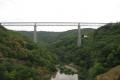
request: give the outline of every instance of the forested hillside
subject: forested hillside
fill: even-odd
[[[49,35],[52,39],[46,39],[43,41],[48,42],[49,40],[51,41],[48,45],[48,49],[57,56],[58,59],[61,64],[71,64],[77,65],[77,68],[79,72],[79,79],[86,80],[95,80],[97,75],[98,75],[102,74],[106,72],[112,68],[118,65],[120,65],[120,23],[110,23],[95,30],[93,29],[82,29],[82,45],[79,47],[76,46],[77,42],[77,30],[72,30],[56,34],[56,37],[54,34],[53,37],[50,36],[52,35]],[[84,37],[85,34],[88,37]],[[47,37],[48,35],[46,33]]]
[[[120,64],[120,23],[111,23],[106,25],[102,27],[101,27],[95,31],[94,38],[94,45],[93,49],[94,49],[92,53],[91,54],[92,56],[91,57],[93,61],[93,63],[90,69],[89,68],[90,73],[88,74],[91,74],[91,77],[95,77],[96,75],[101,74],[116,66]]]
[[[44,47],[40,47],[40,46],[34,43],[30,40],[24,36],[19,33],[5,29],[4,27],[0,25],[0,80],[48,80],[52,74],[52,73],[56,71],[55,65],[56,63],[56,58],[54,54],[53,54]]]
[[[64,63],[70,64],[68,63],[73,63],[78,66],[79,66],[79,78],[83,79],[84,80],[92,80],[96,79],[96,76],[103,73],[107,71],[113,67],[114,67],[120,64],[120,23],[112,23],[101,27],[94,31],[89,33],[87,38],[82,38],[82,43],[81,47],[76,47],[75,42],[76,44],[76,36],[73,36],[65,37],[54,44],[53,43],[54,48],[52,49],[51,50],[58,55],[59,59]]]
[[[71,31],[64,32],[59,35],[57,39],[54,43],[50,44],[50,50],[57,54],[59,59],[60,59],[61,62],[70,63],[74,59],[76,54],[75,51],[79,49],[77,46],[77,39],[78,33],[77,35],[77,30],[69,30]],[[92,38],[94,31],[94,29],[86,28],[87,29],[83,29],[81,30],[82,38],[82,46],[88,45],[86,46],[90,45],[93,40],[92,39],[94,38]],[[86,37],[82,36],[84,35],[88,36]]]

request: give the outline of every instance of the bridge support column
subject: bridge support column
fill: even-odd
[[[35,23],[34,27],[33,38],[34,42],[37,43],[37,27]]]
[[[77,46],[80,47],[81,45],[81,34],[80,23],[78,23],[78,37]]]

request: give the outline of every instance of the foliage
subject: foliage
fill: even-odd
[[[76,45],[77,39],[77,31],[75,30],[71,30],[66,32],[60,33],[53,37],[48,39],[44,38],[43,40],[47,43],[48,43],[50,39],[50,41],[49,46],[48,45],[49,50],[57,56],[59,60],[62,64],[68,64],[73,63],[79,67],[79,77],[83,80],[88,80],[86,79],[93,80],[94,80],[96,76],[103,73],[107,71],[113,67],[119,65],[120,63],[120,27],[120,23],[110,23],[108,24],[103,26],[95,30],[93,29],[81,29],[82,35],[87,35],[89,37],[85,38],[82,36],[82,43],[81,47],[77,47]],[[51,34],[49,37],[52,36]],[[6,36],[5,33],[4,36]],[[9,50],[9,48],[6,49]],[[55,34],[57,33],[52,33]],[[47,36],[47,33],[46,34]],[[41,40],[42,42],[42,39]]]
[[[87,29],[87,31],[83,33],[82,31],[82,35],[85,34],[89,35],[88,36],[87,38],[82,38],[82,46],[78,48],[77,46],[76,48],[76,41],[77,37],[74,32],[71,35],[71,30],[69,34],[69,31],[61,34],[58,36],[58,40],[52,44],[49,45],[54,47],[50,47],[50,50],[57,55],[60,61],[65,64],[74,63],[74,64],[79,66],[80,78],[84,80],[88,80],[87,79],[91,80],[95,79],[96,76],[105,72],[115,66],[116,66],[120,64],[120,31],[120,23],[111,23],[101,27],[94,31],[94,30]],[[63,36],[60,36],[61,35]]]
[[[49,75],[51,75],[51,73],[56,71],[55,64],[56,66],[56,60],[57,62],[55,55],[53,54],[44,47],[42,47],[36,44],[30,40],[25,36],[21,35],[21,34],[14,31],[11,31],[6,29],[2,26],[0,24],[0,80],[46,80],[47,77],[44,76]]]

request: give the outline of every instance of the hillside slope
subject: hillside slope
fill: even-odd
[[[59,60],[62,64],[68,64],[72,63],[78,66],[79,72],[79,78],[83,80],[95,80],[97,75],[103,74],[104,73],[114,67],[118,65],[120,65],[120,23],[111,23],[97,29],[97,30],[90,29],[86,29],[84,33],[84,30],[82,30],[82,35],[84,34],[88,36],[87,38],[82,37],[82,45],[79,47],[76,46],[77,40],[77,32],[76,30],[72,30],[65,32],[61,33],[54,38],[58,39],[50,43],[48,47],[50,51],[56,54]]]
[[[94,45],[92,53],[91,52],[92,56],[93,66],[92,65],[90,69],[89,69],[91,77],[97,77],[95,76],[103,73],[104,73],[110,69],[120,64],[120,23],[111,23],[109,24],[108,24],[99,28],[95,31],[94,38]]]
[[[0,80],[48,80],[49,76],[46,75],[51,75],[51,71],[52,72],[56,71],[55,67],[56,61],[55,63],[56,59],[55,56],[45,48],[43,48],[34,43],[30,40],[24,36],[16,32],[5,29],[4,27],[0,25]]]
[[[73,63],[79,67],[79,78],[83,79],[84,80],[95,80],[97,75],[104,73],[110,69],[120,64],[120,23],[111,23],[101,27],[94,31],[89,33],[87,38],[82,38],[82,45],[81,47],[77,47],[76,45],[77,35],[70,35],[70,37],[68,33],[66,34],[69,36],[64,35],[61,36],[65,36],[61,38],[53,44],[52,43],[53,48],[51,50],[58,55],[59,58],[62,63],[68,64]]]
[[[73,61],[73,57],[75,57],[77,53],[75,53],[79,48],[77,46],[77,37],[78,33],[77,35],[77,30],[69,30],[71,31],[67,31],[60,34],[57,39],[54,43],[50,44],[50,50],[54,51],[53,52],[57,54],[61,62],[67,62],[68,63]],[[81,32],[82,35],[86,35],[89,37],[85,38],[82,36],[82,44],[81,46],[83,49],[86,44],[87,46],[91,44],[92,42],[93,37],[94,29],[86,28],[87,29],[82,29]]]
[[[97,80],[120,80],[120,65],[118,66],[117,66],[111,69],[107,72],[103,74],[97,76]]]

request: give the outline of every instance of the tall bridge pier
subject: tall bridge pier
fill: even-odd
[[[37,28],[36,23],[34,26],[33,37],[34,42],[37,43]]]
[[[77,46],[80,47],[81,45],[81,40],[82,42],[81,38],[81,34],[80,23],[78,23],[78,35]]]

